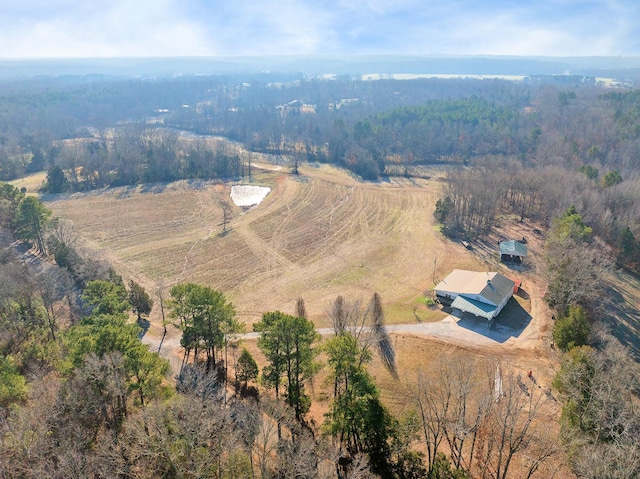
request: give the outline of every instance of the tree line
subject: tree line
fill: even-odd
[[[634,153],[638,103],[637,92],[597,94],[581,90],[542,98],[537,107],[538,129],[532,131],[531,156],[520,157],[494,156],[471,162],[468,167],[453,169],[447,174],[447,183],[435,209],[435,216],[442,225],[444,233],[452,237],[471,239],[484,238],[498,222],[528,219],[539,224],[545,235],[542,276],[547,284],[545,299],[554,313],[553,344],[563,352],[561,367],[553,383],[562,400],[561,435],[570,465],[579,477],[633,477],[639,473],[637,432],[638,368],[629,351],[606,330],[607,307],[611,305],[609,278],[615,266],[638,275],[638,197],[637,157]],[[559,112],[553,105],[557,100]]]
[[[142,127],[115,128],[100,136],[61,142],[57,145],[52,167],[48,169],[43,191],[51,193],[60,193],[70,191],[83,191],[98,188],[172,181],[183,179],[226,179],[237,178],[249,174],[246,156],[240,154],[239,147],[224,142],[199,138],[181,138],[178,132],[170,129]]]
[[[153,124],[168,126],[201,134],[222,135],[241,142],[249,149],[293,155],[303,150],[305,158],[341,164],[370,178],[387,173],[400,161],[409,165],[434,162],[464,161],[488,153],[531,157],[546,138],[554,145],[567,142],[555,136],[555,126],[567,130],[567,126],[555,117],[574,107],[578,101],[557,85],[495,80],[461,80],[425,79],[399,82],[391,80],[363,81],[351,78],[339,78],[331,81],[307,80],[272,74],[260,76],[210,77],[146,80],[80,77],[67,79],[33,80],[25,85],[10,84],[0,102],[4,109],[0,124],[5,126],[0,151],[0,179],[9,179],[25,173],[49,168],[57,164],[56,145],[60,140],[88,138],[112,128]],[[589,98],[584,107],[608,122],[602,112],[608,104],[594,97],[595,86],[576,83],[574,87],[584,91]],[[612,138],[613,142],[586,144],[586,149],[596,146],[603,158],[619,139]],[[547,100],[549,88],[565,100],[551,105]],[[531,105],[540,105],[531,113]]]
[[[629,351],[607,331],[602,320],[607,286],[607,273],[612,265],[603,246],[598,244],[591,227],[587,226],[575,207],[570,207],[561,216],[554,219],[545,244],[545,274],[549,283],[545,299],[557,314],[553,331],[553,339],[564,355],[554,383],[563,400],[561,423],[561,437],[570,449],[569,462],[580,477],[611,477],[615,478],[632,477],[640,473],[640,427],[636,407],[640,391],[640,372]]]
[[[143,79],[121,78],[95,75],[58,77],[44,77],[2,81],[3,91],[0,102],[0,180],[10,180],[28,173],[47,169],[55,164],[56,144],[59,140],[91,137],[93,133],[125,124],[131,125],[151,122],[173,126],[200,134],[222,134],[262,149],[273,139],[272,130],[283,131],[282,117],[276,108],[298,98],[306,102],[325,105],[366,94],[375,102],[361,102],[368,110],[375,104],[392,105],[394,82],[354,83],[348,77],[336,82],[316,81],[301,81],[302,75],[271,73],[241,75]],[[418,99],[442,96],[451,85],[438,81],[427,86],[419,85],[404,101],[414,102]],[[471,87],[460,84],[461,91],[469,91]]]

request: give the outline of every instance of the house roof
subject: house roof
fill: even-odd
[[[483,317],[489,320],[492,319],[498,306],[489,305],[489,304],[459,295],[455,299],[452,303],[451,307],[467,312],[479,317]]]
[[[500,241],[500,254],[503,255],[521,256],[522,257],[527,256],[527,247],[523,244],[517,241],[513,240],[506,241]]]
[[[497,272],[478,272],[455,269],[448,276],[435,287],[436,291],[450,292],[459,295],[477,295],[481,297],[489,303],[496,306],[501,303],[504,298],[513,294],[514,282],[508,278]]]
[[[496,272],[495,275],[485,286],[480,294],[483,298],[488,300],[497,306],[506,297],[512,296],[515,283],[508,278]]]

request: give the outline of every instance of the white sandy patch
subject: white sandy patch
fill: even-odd
[[[232,200],[236,206],[251,206],[260,204],[270,191],[270,187],[266,187],[251,185],[236,185],[231,187],[231,193],[230,195]]]

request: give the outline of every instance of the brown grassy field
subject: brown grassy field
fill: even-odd
[[[311,318],[321,326],[329,303],[339,295],[367,302],[376,290],[382,297],[390,323],[415,321],[414,309],[424,320],[440,319],[443,313],[427,309],[418,299],[433,284],[435,259],[435,278],[441,277],[453,268],[479,268],[478,259],[461,246],[444,241],[437,230],[432,213],[440,185],[436,180],[394,180],[376,183],[359,182],[343,171],[327,166],[316,167],[304,166],[298,178],[275,168],[262,170],[253,176],[253,183],[272,187],[272,191],[260,205],[247,211],[234,207],[227,234],[222,234],[222,202],[229,202],[230,184],[199,181],[182,181],[166,185],[126,187],[83,193],[44,197],[56,216],[72,221],[82,237],[97,250],[103,252],[125,278],[132,277],[149,288],[161,281],[168,286],[185,280],[205,284],[225,292],[235,305],[242,320],[252,324],[264,312],[278,309],[291,313],[297,297],[304,297]]]
[[[40,172],[35,174],[27,176],[23,178],[9,182],[18,189],[25,188],[28,194],[37,194],[38,190],[43,184],[46,180],[46,172]]]

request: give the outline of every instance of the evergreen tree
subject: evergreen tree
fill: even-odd
[[[305,390],[305,383],[317,372],[317,365],[314,361],[316,353],[312,346],[319,337],[312,322],[300,317],[295,317],[277,311],[264,314],[261,322],[254,324],[254,330],[262,333],[258,341],[258,346],[265,355],[269,363],[263,370],[263,377],[266,383],[275,388],[277,397],[280,393],[280,385],[284,381],[286,402],[295,410],[296,418],[300,420],[310,407],[310,399]]]
[[[557,319],[554,327],[553,334],[554,341],[561,350],[567,351],[577,346],[586,345],[588,341],[590,332],[590,325],[588,320],[582,307],[578,306],[570,306],[566,315]]]
[[[111,315],[123,313],[130,308],[130,304],[127,298],[127,293],[123,285],[111,281],[101,280],[95,280],[89,282],[84,290],[82,298],[92,307],[92,314],[98,315],[103,314]]]
[[[27,393],[26,378],[20,374],[17,367],[13,362],[11,358],[0,355],[0,407],[5,407],[13,402],[20,401],[26,399]]]
[[[607,188],[618,184],[622,182],[623,178],[617,170],[613,170],[604,175],[601,182],[603,187]]]
[[[619,259],[621,263],[631,262],[632,263],[636,261],[639,249],[634,236],[629,227],[627,225],[620,233],[618,237],[617,243]]]
[[[132,280],[129,282],[129,294],[128,298],[131,305],[132,312],[137,315],[138,322],[142,321],[142,315],[146,316],[150,314],[153,306],[153,301],[143,287],[139,284]]]
[[[46,223],[51,215],[51,211],[46,208],[38,199],[32,196],[27,196],[18,205],[15,218],[15,232],[21,240],[33,242],[38,252],[42,254],[46,254],[46,249],[44,239],[44,232]]]
[[[385,477],[389,476],[391,467],[389,439],[394,435],[395,422],[380,400],[378,390],[366,369],[366,365],[371,359],[370,353],[360,347],[356,338],[349,332],[343,332],[328,340],[323,347],[328,357],[328,364],[331,369],[331,378],[334,383],[334,399],[330,410],[326,415],[325,427],[330,434],[336,437],[345,445],[348,452],[353,456],[359,453],[364,453],[368,455],[373,472],[380,474]]]
[[[205,365],[207,373],[212,369],[226,344],[230,335],[242,330],[242,325],[235,320],[235,310],[232,303],[228,302],[224,294],[211,288],[191,283],[184,283],[174,286],[170,291],[171,299],[169,303],[172,317],[178,319],[177,327],[182,330],[181,344],[185,349],[185,355],[183,359],[183,366],[187,363],[192,352],[196,361],[200,351],[204,350],[206,356]]]
[[[157,354],[149,350],[149,346],[141,343],[139,337],[140,327],[134,324],[128,323],[126,317],[123,313],[115,314],[105,314],[97,313],[85,318],[78,324],[72,327],[65,333],[63,340],[67,350],[67,355],[61,366],[63,373],[69,373],[82,364],[88,356],[93,354],[99,358],[114,352],[120,353],[124,359],[124,368],[126,372],[128,391],[137,393],[140,404],[144,405],[146,399],[150,397],[159,397],[165,395],[167,390],[161,385],[169,369],[169,363]]]
[[[45,190],[51,193],[61,193],[65,191],[67,184],[67,179],[63,170],[59,166],[55,165],[48,169]]]
[[[0,182],[0,226],[6,226],[11,228],[15,228],[16,217],[18,206],[24,197],[24,194],[17,188],[8,183]]]
[[[586,226],[581,215],[579,214],[574,206],[570,206],[565,212],[562,217],[555,219],[549,234],[549,238],[548,242],[556,241],[560,242],[565,240],[572,239],[576,241],[583,241],[587,242],[591,240],[593,232],[591,227]]]
[[[246,388],[250,380],[255,380],[258,376],[258,367],[257,363],[251,354],[247,349],[244,348],[237,362],[237,370],[236,377],[238,383],[242,383],[242,387]]]

